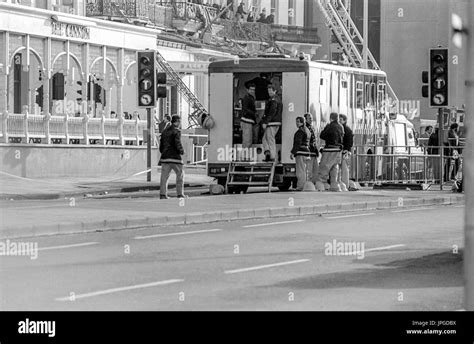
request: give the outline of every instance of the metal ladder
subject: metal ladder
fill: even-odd
[[[157,49],[156,51],[156,60],[157,64],[161,67],[162,71],[166,73],[175,83],[179,92],[180,92],[188,103],[194,108],[194,112],[189,115],[189,128],[200,127],[199,118],[203,113],[208,113],[207,109],[204,106],[200,101],[182,80],[180,76],[171,66],[161,54]]]
[[[361,68],[363,65],[363,49],[364,39],[358,30],[349,13],[341,0],[318,0],[317,2],[322,13],[323,13],[327,26],[330,28],[347,57],[352,67]],[[368,49],[368,68],[379,70],[381,69],[371,52]],[[393,100],[398,102],[398,98],[390,85],[388,81],[386,81],[388,93]],[[337,3],[337,8],[334,7],[333,2]]]
[[[276,164],[276,162],[254,162],[232,161],[229,166],[228,176],[226,183],[226,191],[227,195],[232,190],[238,190],[239,187],[244,189],[244,194],[248,187],[268,187],[268,192],[271,192]]]

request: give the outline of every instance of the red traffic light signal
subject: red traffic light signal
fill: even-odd
[[[155,51],[149,50],[143,51],[137,51],[138,77],[138,85],[137,89],[138,107],[143,108],[151,108],[156,106],[156,84],[155,80],[156,74],[156,69],[155,62],[156,60]]]

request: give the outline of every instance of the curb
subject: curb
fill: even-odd
[[[23,227],[17,226],[5,228],[0,235],[0,239],[7,239],[53,235],[76,234],[136,229],[194,224],[200,224],[227,221],[267,219],[294,216],[320,215],[328,214],[375,210],[394,209],[405,209],[409,207],[417,206],[453,205],[465,202],[463,194],[454,196],[443,196],[415,199],[404,199],[400,204],[398,199],[346,203],[280,207],[270,207],[251,209],[229,210],[217,212],[200,212],[166,216],[108,220],[74,223],[63,223],[52,225],[30,226]],[[18,235],[18,231],[23,233]]]

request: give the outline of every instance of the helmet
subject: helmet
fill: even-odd
[[[204,113],[201,117],[200,120],[201,126],[205,129],[209,130],[213,128],[215,126],[215,122],[212,116],[209,114]]]

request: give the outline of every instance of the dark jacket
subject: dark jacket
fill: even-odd
[[[338,121],[333,121],[324,128],[319,137],[325,141],[325,146],[324,151],[338,151],[342,150],[343,146],[343,141],[344,133],[343,128]]]
[[[428,142],[428,154],[433,155],[437,155],[439,154],[439,150],[438,145],[439,147],[438,135],[438,131],[436,131],[430,135]]]
[[[243,15],[247,14],[247,12],[245,12],[243,4],[240,4],[238,7],[236,14],[237,13]]]
[[[307,129],[308,129],[310,133],[310,137],[309,148],[312,156],[314,156],[318,157],[319,155],[319,150],[317,146],[314,128],[313,129],[312,125],[306,122],[305,125]]]
[[[265,19],[267,24],[273,24],[275,19],[274,15],[272,14],[270,14],[270,15],[265,18],[267,19]]]
[[[309,147],[310,143],[310,138],[311,134],[307,127],[305,126],[301,126],[303,127],[298,128],[294,136],[294,140],[293,147],[291,151],[291,155],[292,154],[295,156],[309,156],[311,155]]]
[[[343,149],[350,152],[353,146],[353,133],[351,129],[346,125],[343,125],[344,130],[343,143]]]
[[[265,114],[263,118],[263,123],[268,125],[266,126],[281,126],[282,118],[282,114],[283,106],[278,96],[276,96],[270,99],[267,101],[265,109]]]
[[[252,95],[248,94],[243,98],[242,103],[242,110],[241,121],[244,122],[252,124],[256,124],[256,112],[255,99]]]
[[[181,143],[181,131],[173,125],[171,125],[165,129],[161,136],[160,141],[160,150],[161,156],[159,164],[165,163],[169,163],[184,164],[180,155],[184,155],[184,151],[183,147]]]

